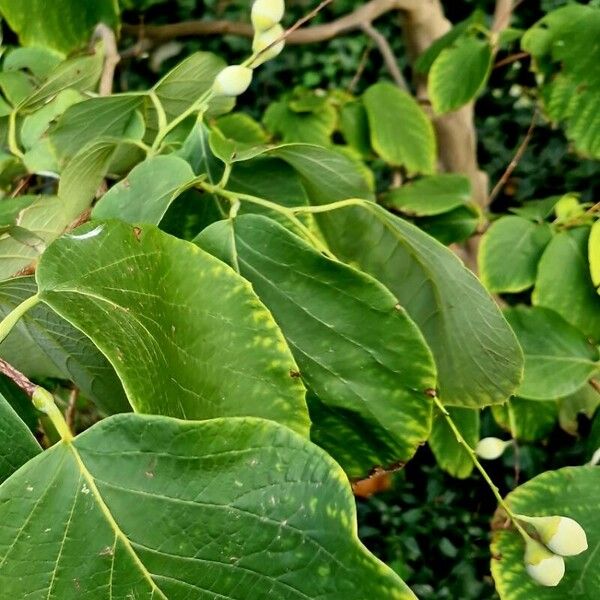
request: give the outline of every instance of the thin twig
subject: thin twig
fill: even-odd
[[[0,372],[10,379],[22,390],[29,396],[31,397],[38,386],[33,383],[22,373],[16,369],[6,361],[0,357]]]
[[[596,379],[593,378],[589,380],[589,384],[595,389],[596,393],[597,391],[600,395],[600,381],[599,381]]]
[[[510,162],[507,168],[489,195],[487,203],[488,207],[492,203],[507,182],[522,158],[532,138],[537,123],[538,115],[538,110],[535,109],[527,132],[523,140],[519,146],[513,158]]]
[[[367,65],[369,56],[372,49],[371,42],[365,48],[363,52],[357,68],[356,72],[348,86],[347,90],[349,93],[353,93],[358,84]]]
[[[376,44],[384,60],[384,62],[394,81],[400,88],[409,92],[409,88],[403,75],[398,66],[397,60],[390,45],[385,37],[373,26],[371,22],[364,22],[361,26],[361,28]]]
[[[513,63],[525,58],[527,58],[531,55],[527,52],[519,52],[514,54],[510,55],[499,61],[494,64],[493,69],[497,69]]]

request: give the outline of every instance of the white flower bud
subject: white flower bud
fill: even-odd
[[[276,25],[266,31],[257,32],[254,37],[252,49],[254,53],[258,53],[269,47],[274,42],[283,35],[284,30],[280,25]],[[264,52],[254,60],[252,66],[254,68],[274,58],[281,53],[285,45],[285,40],[282,40]]]
[[[526,540],[526,548],[524,558],[527,573],[537,582],[543,586],[554,587],[562,580],[565,572],[565,564],[562,556],[558,556],[549,551],[544,545],[532,539]]]
[[[213,84],[213,91],[218,96],[237,96],[245,92],[248,88],[252,80],[253,71],[249,68],[239,65],[225,67],[217,76]]]
[[[568,517],[557,516],[541,517],[531,517],[518,515],[517,518],[533,526],[537,532],[542,542],[554,553],[563,556],[571,556],[579,554],[587,550],[588,544],[585,531],[578,522]]]
[[[284,14],[285,8],[284,0],[257,0],[252,4],[251,19],[254,29],[259,32],[265,31],[271,28],[282,20]]]
[[[494,437],[487,437],[479,441],[475,449],[476,454],[481,458],[487,460],[493,460],[499,458],[504,452],[507,447],[513,442],[509,441],[505,441]]]

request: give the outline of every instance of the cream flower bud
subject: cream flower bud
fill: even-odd
[[[257,0],[252,4],[251,19],[253,26],[256,31],[265,31],[271,28],[282,20],[284,14],[285,8],[284,0]]]
[[[253,74],[252,69],[239,65],[225,67],[217,76],[213,84],[213,90],[216,95],[221,96],[237,96],[245,92],[251,83]]]
[[[475,449],[476,454],[481,458],[487,460],[493,460],[499,458],[504,452],[507,446],[513,442],[509,441],[505,441],[494,437],[486,437],[479,441]]]
[[[549,551],[544,545],[532,539],[527,539],[524,560],[527,573],[537,582],[543,586],[554,587],[562,580],[565,572],[565,564],[562,556],[558,556]]]
[[[518,515],[518,519],[533,526],[537,532],[542,542],[554,553],[563,556],[570,556],[577,555],[587,550],[588,544],[585,531],[577,521],[568,517],[559,516],[537,517],[522,516]]]
[[[253,68],[254,68],[274,58],[282,52],[286,41],[282,40],[269,48],[267,48],[283,35],[284,29],[278,24],[268,30],[261,32],[257,32],[254,37],[252,49],[255,54],[265,50],[252,64]]]

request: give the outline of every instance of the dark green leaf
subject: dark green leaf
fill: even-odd
[[[556,400],[545,401],[529,400],[513,396],[505,405],[496,405],[492,407],[492,413],[496,422],[508,432],[515,435],[516,439],[527,442],[531,442],[546,438],[552,431],[557,422],[558,412],[558,406]],[[511,426],[511,413],[512,415],[512,421],[514,425],[514,432]]]

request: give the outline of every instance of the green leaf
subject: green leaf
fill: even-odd
[[[324,452],[288,429],[271,422],[254,419],[218,419],[204,423],[180,421],[156,416],[120,415],[102,421],[70,443],[60,443],[33,460],[0,487],[0,553],[3,557],[0,586],[11,598],[23,598],[34,593],[67,600],[84,594],[99,600],[127,597],[181,600],[185,598],[283,598],[294,600],[325,597],[332,600],[416,600],[415,596],[393,571],[371,555],[357,539],[355,506],[345,474]]]
[[[339,117],[339,126],[342,134],[348,144],[362,155],[369,155],[371,150],[368,117],[364,105],[359,101],[345,103],[340,110]]]
[[[590,273],[593,284],[598,288],[600,287],[600,220],[594,223],[591,229],[588,244],[588,256],[590,268]]]
[[[538,267],[538,275],[532,297],[533,304],[552,309],[596,342],[600,342],[600,297],[592,282],[588,260],[588,241],[590,233],[590,227],[580,227],[556,234],[543,254]]]
[[[57,240],[43,255],[36,272],[41,299],[60,315],[87,335],[109,360],[119,375],[131,404],[136,411],[194,419],[221,416],[260,416],[281,422],[300,432],[308,433],[308,420],[302,383],[289,373],[298,369],[282,335],[271,316],[253,293],[249,284],[227,266],[192,244],[172,237],[149,225],[138,229],[117,221],[87,225]]]
[[[545,221],[553,212],[554,207],[561,198],[561,196],[552,196],[547,198],[539,200],[534,200],[526,202],[521,207],[513,207],[508,210],[513,213],[521,217],[540,223]]]
[[[34,201],[30,203],[19,212],[16,221],[16,227],[12,227],[0,235],[0,279],[6,279],[13,276],[36,260],[49,244],[60,235],[72,219],[66,212],[62,202],[59,198],[52,196],[38,196]]]
[[[92,55],[74,58],[60,63],[38,89],[19,103],[18,108],[20,112],[31,112],[40,108],[48,101],[62,91],[68,88],[81,92],[89,90],[95,86],[101,75],[103,63],[103,56],[101,52],[96,52]]]
[[[428,90],[434,111],[439,115],[447,112],[456,110],[474,99],[480,93],[486,82],[492,65],[492,49],[489,42],[472,37],[461,37],[451,46],[442,50],[431,66],[428,79]]]
[[[64,206],[65,213],[68,214],[69,222],[75,219],[84,211],[90,207],[98,189],[107,172],[116,150],[118,141],[113,139],[100,139],[83,147],[66,166],[60,179],[58,190],[58,195]]]
[[[222,59],[211,53],[205,52],[195,52],[182,61],[161,79],[153,88],[165,111],[168,120],[171,120],[184,112],[206,92],[210,89],[216,76],[226,65]]]
[[[495,420],[503,429],[512,434],[519,440],[526,442],[532,442],[546,438],[553,430],[557,422],[558,406],[556,400],[545,401],[529,400],[513,396],[505,405],[496,405],[492,407],[492,413]],[[508,411],[511,411],[514,425],[514,432],[511,426],[511,417]]]
[[[13,31],[18,34],[22,46],[43,46],[67,54],[74,50],[84,47],[89,41],[95,27],[100,21],[111,27],[117,26],[119,22],[119,10],[116,0],[97,0],[83,5],[77,0],[55,0],[50,5],[44,0],[0,0],[0,11]]]
[[[585,552],[565,559],[566,567],[565,576],[556,588],[542,587],[527,574],[523,558],[524,543],[520,534],[513,529],[497,528],[493,534],[491,549],[492,557],[492,574],[501,600],[553,600],[565,598],[572,600],[595,600],[600,584],[600,572],[597,568],[596,558],[600,544],[600,503],[597,492],[600,486],[600,468],[582,465],[582,467],[568,467],[555,471],[549,471],[538,476],[519,487],[507,496],[507,501],[514,512],[529,516],[565,516],[575,519],[586,531],[589,547]]]
[[[468,203],[471,198],[471,186],[470,181],[467,177],[457,174],[440,174],[422,178],[391,190],[383,197],[383,204],[411,216],[428,216],[442,214]]]
[[[102,413],[107,414],[130,411],[130,407],[120,382],[110,364],[85,335],[43,304],[38,304],[24,315],[0,346],[0,355],[12,365],[27,376],[37,380],[50,377],[70,380],[79,388],[83,395],[92,400]],[[37,293],[37,287],[33,278],[17,278],[0,283],[0,316],[4,317],[13,309],[26,299]]]
[[[2,70],[6,72],[24,70],[28,70],[37,78],[42,80],[47,78],[62,60],[62,56],[58,53],[46,48],[36,47],[18,48],[12,48],[5,54],[2,66]]]
[[[443,50],[451,46],[464,35],[468,32],[472,25],[484,25],[485,15],[482,10],[476,10],[466,19],[456,24],[446,33],[431,43],[427,49],[420,55],[415,63],[415,67],[418,72],[424,74],[428,72],[436,59]]]
[[[18,469],[42,450],[30,431],[0,392],[0,484],[4,481]]]
[[[390,289],[420,328],[434,356],[437,365],[440,396],[445,404],[472,408],[503,402],[513,393],[519,382],[522,370],[522,355],[515,337],[497,306],[475,277],[452,252],[409,223],[390,214],[378,206],[365,203],[365,208],[344,208],[329,214],[318,215],[326,240],[338,258],[351,262],[375,277]]]
[[[471,456],[458,441],[440,410],[435,410],[432,431],[428,443],[440,467],[454,477],[465,480],[472,473],[474,465]],[[448,412],[467,443],[471,448],[475,447],[479,440],[480,418],[478,410],[467,408],[449,407]]]
[[[371,141],[373,148],[382,159],[393,166],[405,168],[409,174],[433,174],[436,170],[436,140],[432,123],[414,98],[391,83],[380,82],[367,89],[363,96],[363,100],[367,113],[370,127]]]
[[[559,399],[558,403],[559,411],[559,420],[561,428],[568,433],[574,436],[578,436],[579,424],[579,416],[583,414],[589,419],[593,417],[597,409],[600,405],[600,394],[590,385],[586,384],[571,395]]]
[[[552,229],[545,223],[537,224],[519,216],[504,216],[493,223],[486,233],[482,237],[480,249],[478,256],[478,263],[481,280],[490,292],[519,292],[533,286],[536,280],[538,264],[545,249],[552,238]]]
[[[480,223],[480,215],[476,207],[472,205],[465,205],[454,209],[446,213],[430,217],[425,217],[419,218],[414,221],[417,226],[431,236],[443,244],[448,245],[465,241],[473,235],[477,230]]]
[[[49,138],[61,164],[68,162],[86,145],[95,141],[100,138],[118,138],[123,137],[134,114],[143,104],[144,96],[137,94],[120,94],[112,96],[92,98],[73,106],[66,110],[56,125],[50,131]]]
[[[378,438],[378,445],[367,453],[348,456],[347,440],[343,439],[325,447],[342,465],[351,476],[364,476],[376,465],[388,466],[409,459],[429,435],[432,403],[427,391],[435,388],[435,369],[431,355],[419,331],[389,292],[374,279],[346,265],[329,259],[274,221],[258,215],[246,215],[211,225],[200,234],[195,243],[231,265],[252,283],[253,288],[272,313],[282,330],[299,366],[299,373],[306,385],[330,411],[350,417],[355,426],[357,437]]]
[[[242,143],[258,145],[268,142],[268,136],[260,124],[247,114],[243,113],[235,113],[218,118],[216,122],[216,126],[225,137]]]
[[[331,137],[335,130],[337,119],[336,109],[330,103],[322,103],[318,110],[298,112],[291,109],[288,100],[285,96],[283,100],[271,103],[265,112],[263,120],[265,126],[270,133],[276,136],[285,143],[308,143],[327,146],[331,143]]]
[[[127,177],[119,182],[108,191],[96,205],[92,213],[93,218],[104,219],[114,218],[131,223],[148,223],[158,225],[170,205],[187,187],[191,186],[196,179],[190,165],[182,159],[172,155],[151,157],[138,164]]]
[[[586,338],[583,334],[553,311],[544,308],[519,306],[505,310],[505,315],[516,334],[525,356],[525,365],[524,378],[517,394],[525,399],[540,400],[555,399],[572,393],[584,385],[600,365],[598,351]]]
[[[23,100],[31,95],[36,88],[30,77],[23,72],[0,72],[0,89],[8,102],[13,106],[18,106]]]

